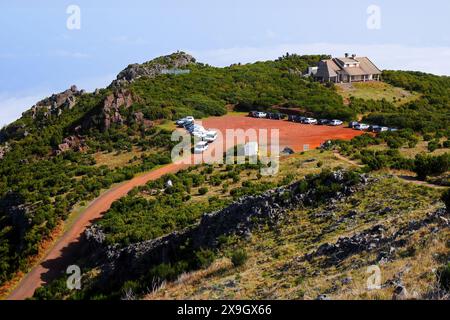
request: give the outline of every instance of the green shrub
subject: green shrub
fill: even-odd
[[[450,211],[450,189],[447,189],[443,194],[441,198],[445,205],[446,205],[447,211]]]
[[[209,189],[206,187],[203,187],[199,188],[199,193],[200,195],[204,195],[208,193]]]
[[[206,268],[210,266],[214,261],[216,259],[216,255],[215,252],[209,249],[201,249],[195,253],[196,260],[196,264],[197,268]]]
[[[437,276],[438,274],[439,283],[442,289],[447,290],[445,291],[450,291],[450,263],[449,263],[443,267],[438,271]]]
[[[450,148],[450,140],[445,140],[447,141],[443,142],[443,147],[446,148]]]
[[[429,152],[433,152],[438,149],[440,148],[440,144],[439,141],[433,140],[429,142],[428,143],[428,150]]]
[[[234,266],[237,267],[244,265],[248,259],[248,257],[247,252],[243,249],[236,249],[231,255],[231,260]]]

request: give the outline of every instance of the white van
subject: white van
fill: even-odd
[[[200,141],[202,142],[197,143],[194,148],[194,153],[202,153],[208,149],[208,142],[204,141]]]
[[[217,138],[218,136],[216,131],[209,131],[205,133],[204,132],[203,140],[209,142],[214,142]]]

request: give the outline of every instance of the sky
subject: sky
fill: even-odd
[[[89,91],[107,86],[127,64],[143,62],[179,50],[192,54],[198,61],[218,66],[274,59],[286,53],[342,55],[346,52],[369,56],[381,69],[415,70],[450,76],[450,0],[348,0],[344,1],[324,0],[134,0],[121,1],[111,0],[39,0],[0,0],[0,126],[12,122],[39,100],[53,93],[62,91],[74,84]]]

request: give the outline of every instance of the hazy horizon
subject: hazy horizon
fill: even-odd
[[[199,61],[216,66],[276,59],[286,53],[342,55],[346,52],[368,56],[382,69],[412,70],[450,76],[450,37],[447,33],[449,25],[446,15],[450,8],[450,3],[442,0],[433,0],[425,4],[418,1],[381,1],[349,0],[344,7],[330,0],[320,4],[304,1],[238,1],[216,2],[195,0],[188,3],[178,0],[168,2],[131,0],[125,4],[103,0],[94,3],[84,0],[74,2],[45,0],[36,3],[20,0],[0,2],[0,38],[5,45],[0,48],[0,63],[3,71],[0,75],[0,126],[12,122],[36,102],[50,94],[64,90],[73,84],[89,91],[108,85],[123,68],[132,63],[139,63],[180,50],[191,54]],[[75,12],[71,5],[79,9],[79,26],[69,27]]]

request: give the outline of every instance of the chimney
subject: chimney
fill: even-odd
[[[349,57],[349,53],[345,53],[345,58],[348,58]]]
[[[352,57],[353,59],[356,58],[356,54],[352,54]]]

